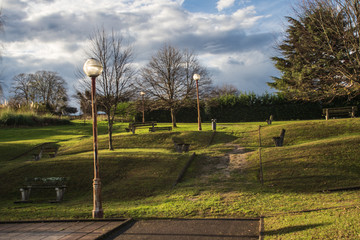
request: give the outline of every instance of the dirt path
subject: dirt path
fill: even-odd
[[[246,166],[247,162],[246,161],[246,157],[247,155],[244,148],[236,144],[228,144],[228,145],[233,147],[233,149],[222,157],[222,163],[218,165],[218,170],[222,169],[222,171],[226,177],[230,177],[230,173],[234,171],[242,172],[242,171]]]
[[[230,178],[231,172],[242,172],[247,166],[247,162],[246,158],[249,153],[246,152],[244,148],[237,144],[230,143],[226,145],[233,148],[233,149],[225,154],[224,156],[220,157],[213,157],[209,158],[202,171],[203,172],[202,177],[206,178],[211,176],[214,172],[221,175],[221,177]]]

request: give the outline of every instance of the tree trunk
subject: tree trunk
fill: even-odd
[[[112,139],[113,123],[110,116],[108,114],[108,136],[109,140],[108,138],[109,144],[109,150],[114,150],[113,147]]]
[[[173,108],[169,109],[171,110],[171,114],[172,124],[173,128],[176,128],[177,127],[176,123],[176,119],[175,112]]]

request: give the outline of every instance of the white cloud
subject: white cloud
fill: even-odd
[[[203,55],[201,59],[214,73],[214,76],[218,81],[214,83],[218,85],[227,84],[231,84],[238,88],[240,91],[262,93],[269,90],[265,82],[270,81],[270,75],[276,75],[276,71],[273,67],[272,63],[269,60],[269,56],[262,51],[254,49],[240,54],[236,53],[224,55],[210,54]]]
[[[235,2],[235,0],[219,0],[217,3],[217,7],[218,11],[221,11],[225,9],[233,6]]]
[[[235,82],[239,79],[239,69],[248,74],[250,79],[251,74],[258,75],[260,71],[255,66],[263,70],[263,79],[268,77],[269,64],[262,68],[264,61],[251,64],[247,62],[260,59],[259,55],[261,51],[267,51],[271,44],[271,34],[250,34],[253,28],[264,17],[257,14],[254,6],[250,6],[239,9],[231,14],[192,13],[182,8],[183,0],[138,0],[134,1],[126,0],[104,0],[100,2],[91,0],[12,0],[6,2],[2,8],[7,20],[3,41],[6,49],[3,55],[4,74],[7,79],[8,83],[14,75],[24,72],[34,72],[40,70],[50,70],[59,72],[69,83],[73,82],[75,69],[83,64],[84,55],[83,51],[87,43],[87,39],[95,27],[102,27],[119,32],[134,47],[137,66],[146,63],[155,52],[165,43],[173,44],[179,47],[193,49],[210,69],[214,70],[214,83],[220,83],[224,81]],[[219,1],[217,5],[223,8],[232,6],[235,1]],[[240,88],[247,84],[253,85],[245,81],[235,84]],[[235,65],[236,62],[243,62],[247,68]]]

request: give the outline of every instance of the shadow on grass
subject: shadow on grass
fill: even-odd
[[[228,143],[233,141],[239,138],[231,134],[223,132],[216,132],[216,134],[211,144],[213,145],[215,144]]]
[[[325,226],[330,224],[328,223],[324,223],[322,224],[317,224],[299,225],[293,226],[281,228],[276,230],[266,231],[264,232],[264,236],[270,236],[287,234],[297,232],[306,230],[320,227]]]

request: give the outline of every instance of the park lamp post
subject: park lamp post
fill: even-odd
[[[93,191],[93,205],[92,218],[103,218],[103,212],[101,200],[101,182],[99,172],[98,148],[97,133],[97,120],[96,97],[96,87],[95,82],[96,84],[96,78],[102,73],[103,69],[102,63],[95,59],[91,58],[85,62],[83,69],[86,75],[91,78],[91,94],[92,106],[93,128],[93,140],[94,162],[94,168]]]
[[[142,91],[141,90],[140,94],[142,98],[142,123],[145,123],[145,114],[144,116],[145,111],[144,96],[146,93]]]
[[[200,80],[200,76],[199,74],[195,74],[194,73],[193,78],[196,82],[196,88],[197,98],[197,102],[198,118],[198,130],[200,131],[202,130],[201,125],[200,107],[199,95],[199,91],[198,80]]]

